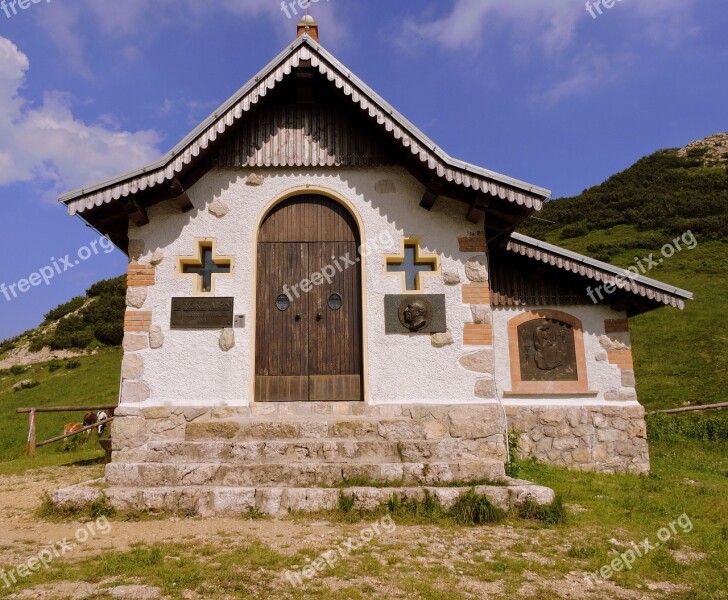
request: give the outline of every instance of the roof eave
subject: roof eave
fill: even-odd
[[[513,231],[510,236],[512,240],[561,257],[605,272],[615,277],[627,279],[634,283],[638,283],[642,285],[672,296],[683,302],[694,298],[693,293],[688,291],[639,274],[615,266],[560,247]]]

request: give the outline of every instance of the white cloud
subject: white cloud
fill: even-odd
[[[200,26],[205,15],[215,11],[220,11],[241,19],[268,18],[279,33],[282,41],[293,39],[297,17],[287,18],[277,0],[170,0],[124,0],[120,2],[106,2],[99,0],[75,0],[50,4],[38,13],[39,23],[51,40],[62,49],[71,69],[86,77],[91,77],[92,73],[85,56],[86,42],[83,25],[88,21],[109,39],[129,38],[134,41],[151,38],[164,26],[173,25],[177,28]],[[321,0],[314,0],[311,11],[319,22],[325,43],[334,47],[347,37],[346,28],[340,21],[333,3]],[[121,51],[123,56],[131,61],[142,54],[135,46],[126,45]]]
[[[446,17],[429,22],[409,20],[405,23],[403,41],[406,45],[412,43],[415,37],[434,42],[450,50],[459,50],[463,48],[480,46],[494,32],[503,28],[510,28],[515,34],[516,46],[528,41],[534,41],[549,51],[554,51],[565,47],[572,39],[577,22],[583,15],[583,7],[570,0],[520,0],[514,1],[492,0],[456,0],[453,9]]]
[[[562,79],[558,79],[548,88],[533,98],[537,101],[542,101],[548,104],[555,104],[564,99],[577,96],[587,95],[597,88],[618,80],[624,71],[625,58],[621,56],[611,56],[605,51],[592,48],[587,51],[577,54],[565,67],[567,73]]]
[[[160,157],[158,147],[161,135],[151,130],[131,132],[121,130],[113,118],[104,114],[97,123],[88,124],[74,117],[70,95],[50,90],[44,94],[42,104],[36,107],[22,97],[22,90],[30,64],[26,55],[11,41],[0,36],[0,185],[30,181],[46,190],[45,197],[52,197],[59,192],[107,178],[133,168],[140,167]]]
[[[408,48],[424,43],[433,43],[449,51],[477,50],[495,37],[502,39],[506,33],[511,52],[519,56],[530,55],[528,60],[538,60],[539,55],[546,57],[542,75],[552,80],[543,84],[537,99],[552,104],[571,96],[587,94],[617,79],[626,64],[624,57],[630,54],[634,46],[645,42],[662,46],[676,46],[695,35],[697,29],[692,23],[693,0],[623,0],[609,9],[602,9],[602,15],[595,20],[589,15],[582,0],[453,0],[452,9],[443,17],[428,20],[426,16],[405,21],[400,44]],[[609,19],[619,19],[620,35],[611,41],[609,47],[596,52],[600,24],[606,24]]]
[[[514,34],[514,47],[528,46],[549,52],[561,50],[569,46],[575,37],[579,23],[595,21],[586,10],[583,2],[577,0],[454,0],[453,8],[447,16],[427,22],[422,19],[405,21],[402,41],[406,45],[416,43],[416,38],[434,42],[448,49],[454,50],[481,45],[495,32],[508,27]],[[603,9],[601,19],[609,18],[612,14],[638,21],[654,42],[671,44],[695,32],[692,28],[686,27],[695,0],[625,0],[609,9]]]

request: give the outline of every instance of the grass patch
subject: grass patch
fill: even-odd
[[[475,488],[469,488],[455,503],[450,509],[445,509],[436,497],[425,491],[423,499],[411,498],[401,498],[399,494],[393,493],[388,501],[374,510],[364,510],[356,508],[353,497],[340,493],[338,511],[323,514],[350,524],[373,520],[389,515],[398,523],[414,525],[463,526],[478,526],[502,522],[506,519],[536,520],[548,526],[561,525],[566,521],[566,510],[561,499],[557,497],[556,501],[548,506],[541,506],[531,501],[511,511],[506,512],[493,505],[488,497],[477,493]]]
[[[71,504],[60,506],[53,503],[50,495],[46,493],[43,498],[40,506],[36,512],[36,516],[44,519],[58,521],[85,519],[96,519],[100,517],[115,517],[116,511],[108,502],[107,498],[103,495],[98,499],[83,505],[75,504]]]
[[[683,439],[699,440],[709,442],[728,441],[728,408],[703,414],[693,413],[664,414],[648,415],[647,420],[649,439],[654,440],[677,442]]]
[[[367,487],[383,489],[390,488],[416,487],[447,488],[465,488],[481,486],[502,486],[507,485],[507,481],[498,479],[493,480],[489,479],[484,479],[468,481],[459,481],[439,482],[424,484],[406,484],[403,480],[389,481],[376,480],[363,477],[357,477],[344,480],[336,484],[337,489],[345,489],[359,487]],[[324,487],[328,488],[332,486],[325,485]]]
[[[567,512],[562,500],[561,496],[557,496],[554,501],[549,505],[544,506],[537,503],[529,498],[515,510],[521,519],[538,521],[548,526],[561,525],[566,522]]]
[[[505,518],[505,512],[495,507],[487,497],[476,494],[475,490],[472,489],[460,497],[450,511],[450,514],[458,525],[481,525],[500,522]]]

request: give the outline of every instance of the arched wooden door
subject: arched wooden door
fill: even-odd
[[[300,195],[286,200],[274,207],[262,223],[258,238],[256,324],[256,378],[255,393],[257,401],[362,401],[362,314],[361,265],[358,253],[360,238],[356,222],[350,213],[339,203],[320,195]]]

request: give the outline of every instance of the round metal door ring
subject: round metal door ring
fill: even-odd
[[[343,299],[339,293],[332,293],[328,300],[328,305],[331,310],[337,311],[341,309],[343,305]]]
[[[290,299],[286,294],[282,294],[277,297],[276,302],[276,306],[279,311],[287,311],[290,306]]]

